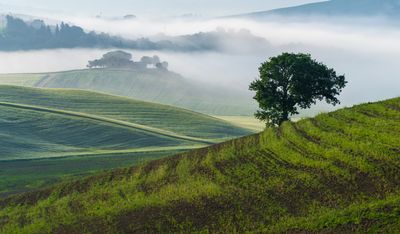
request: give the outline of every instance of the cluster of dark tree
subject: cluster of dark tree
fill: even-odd
[[[114,51],[106,53],[102,57],[102,58],[90,61],[87,66],[89,68],[113,68],[136,69],[141,69],[156,68],[162,70],[168,70],[168,61],[161,62],[160,58],[156,55],[152,57],[147,56],[143,56],[140,60],[136,62],[132,60],[132,54],[122,51]]]
[[[0,50],[6,51],[44,49],[63,48],[116,48],[127,49],[150,50],[196,51],[216,51],[227,50],[226,45],[246,44],[256,45],[259,47],[263,46],[266,42],[265,40],[257,37],[248,32],[230,32],[225,31],[205,32],[189,35],[173,37],[165,37],[156,41],[153,41],[147,38],[142,38],[134,40],[130,40],[104,33],[86,32],[80,27],[71,25],[64,23],[54,26],[47,25],[41,20],[35,20],[30,22],[26,22],[21,19],[8,15],[6,18],[6,25],[0,32]]]
[[[164,41],[154,42],[146,38],[143,38],[135,40],[128,40],[120,37],[112,36],[104,33],[86,32],[80,27],[71,25],[64,23],[54,26],[47,25],[41,20],[35,20],[31,22],[26,22],[22,19],[7,15],[6,18],[6,25],[0,32],[0,50],[4,51],[27,50],[42,49],[65,48],[122,48],[129,49],[152,50],[191,50],[191,48],[180,48],[180,46],[167,40]]]
[[[62,23],[53,27],[46,25],[42,20],[35,20],[29,23],[9,15],[6,18],[6,25],[1,34],[0,35],[0,50],[19,50],[40,49],[63,48],[88,47],[119,47],[125,42],[117,37],[112,37],[106,34],[99,34],[92,32],[86,33],[82,28],[75,26],[71,26],[68,24]]]

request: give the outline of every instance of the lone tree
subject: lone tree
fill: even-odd
[[[254,99],[258,101],[261,110],[257,111],[255,116],[262,121],[266,121],[268,125],[273,126],[281,125],[285,121],[289,120],[290,116],[299,113],[298,108],[304,109],[309,108],[318,101],[325,100],[329,104],[335,105],[340,103],[336,96],[340,94],[347,82],[344,75],[337,75],[335,71],[324,64],[315,60],[308,54],[284,53],[278,56],[270,58],[270,60],[262,64],[259,70],[260,74],[260,78],[251,83],[250,90],[256,92]]]

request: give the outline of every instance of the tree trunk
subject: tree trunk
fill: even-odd
[[[286,83],[283,87],[283,92],[284,96],[283,97],[282,114],[279,125],[280,125],[284,122],[289,120],[289,112],[287,107],[288,105],[289,92],[288,91],[288,83]]]
[[[289,114],[287,110],[284,110],[281,117],[279,125],[280,125],[284,122],[289,120]]]

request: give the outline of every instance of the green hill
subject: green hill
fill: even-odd
[[[147,159],[173,154],[195,148],[202,147],[232,138],[249,134],[251,131],[237,127],[221,120],[205,115],[169,106],[138,101],[130,99],[85,91],[59,89],[55,90],[28,88],[12,86],[0,86],[0,178],[4,179],[0,184],[0,194],[22,190],[31,189],[30,186],[38,187],[64,175],[74,175],[123,166]],[[51,171],[39,178],[35,175],[23,174],[13,178],[10,174],[15,174],[28,166],[27,161],[44,172]],[[63,169],[64,173],[53,174],[63,163],[68,164],[68,168]],[[70,164],[75,159],[76,165]],[[15,172],[9,171],[11,166]],[[79,165],[81,163],[87,166]]]
[[[184,78],[176,73],[157,69],[137,70],[95,69],[89,70],[81,70],[44,74],[6,74],[0,75],[0,84],[21,85],[38,87],[83,89],[102,92],[132,98],[134,99],[171,105],[203,113],[215,115],[251,115],[257,107],[249,94],[245,94],[241,92],[221,87],[217,87]]]
[[[19,104],[39,106],[47,108],[54,108],[59,110],[79,112],[142,125],[151,126],[158,129],[167,130],[179,134],[207,139],[220,138],[245,135],[249,132],[241,128],[238,128],[224,121],[202,114],[175,107],[134,100],[126,98],[91,92],[75,90],[49,89],[40,89],[6,86],[0,86],[0,102],[18,103]]]
[[[73,182],[68,182],[42,190],[11,197],[1,201],[0,220],[0,230],[4,233],[212,233],[345,233],[364,232],[396,233],[400,232],[400,98],[361,105],[293,123],[287,122],[278,129],[267,129],[262,133],[171,157],[124,169],[117,170]]]
[[[44,74],[38,74],[23,73],[19,74],[0,74],[0,85],[7,85],[24,86],[28,86],[28,87],[32,86],[37,82],[44,77]]]

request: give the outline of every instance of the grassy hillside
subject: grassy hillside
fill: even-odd
[[[278,129],[267,129],[262,133],[164,159],[125,169],[118,170],[77,181],[64,183],[47,189],[8,198],[1,201],[0,220],[0,230],[5,233],[125,233],[214,232],[224,233],[247,232],[276,233],[282,232],[295,233],[331,233],[366,232],[399,233],[400,226],[400,98],[367,104],[341,110],[293,123],[287,122]]]
[[[173,154],[195,148],[203,147],[229,138],[247,135],[250,131],[212,117],[178,108],[85,91],[37,89],[11,86],[0,86],[0,178],[4,178],[5,183],[0,183],[0,195],[39,187],[62,176],[78,175],[106,169],[129,165],[137,162]],[[42,171],[42,176],[27,173],[13,177],[30,165]],[[58,168],[65,162],[65,168],[59,172],[53,168]]]
[[[264,130],[265,128],[265,123],[264,123],[257,119],[253,116],[215,116],[215,117],[229,122],[240,127],[247,128],[245,129],[250,129],[256,132],[260,132]]]
[[[196,142],[185,141],[187,140],[161,135],[134,128],[128,128],[121,126],[104,122],[73,116],[61,114],[21,108],[18,106],[4,106],[0,102],[0,112],[1,126],[0,130],[2,138],[0,146],[1,155],[0,160],[28,159],[58,157],[86,154],[94,154],[119,150],[136,149],[155,147],[160,147],[188,145],[192,145]]]
[[[0,74],[0,85],[7,85],[26,86],[34,86],[38,81],[44,77],[45,77],[45,74],[26,74],[20,73],[22,74]]]
[[[156,70],[157,69],[139,70],[91,69],[93,70],[80,70],[54,73],[44,74],[32,74],[31,79],[28,74],[8,74],[0,75],[0,84],[22,85],[29,86],[53,88],[64,88],[81,89],[97,91],[123,96],[135,99],[171,105],[207,114],[222,115],[251,115],[256,108],[256,104],[252,101],[251,96],[237,91],[221,87],[217,87],[187,79],[173,72]]]
[[[22,160],[16,160],[0,161],[0,197],[5,197],[11,195],[49,186],[60,181],[70,181],[80,177],[98,173],[107,170],[124,167],[131,165],[143,164],[145,162],[173,155],[178,153],[187,151],[188,149],[181,148],[176,150],[159,148],[158,150],[142,151],[123,152],[117,151],[100,154],[88,154],[84,155],[47,158],[42,158]]]
[[[207,139],[211,139],[247,135],[249,131],[235,126],[224,121],[202,114],[170,106],[162,105],[146,102],[133,100],[126,98],[85,91],[54,89],[38,89],[8,86],[0,86],[0,102],[16,103],[26,105],[30,105],[89,114],[131,123],[148,126],[192,137],[197,137]]]

